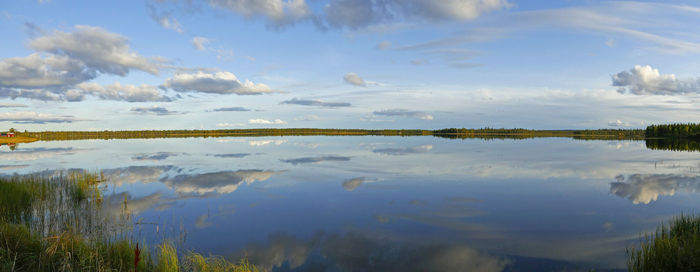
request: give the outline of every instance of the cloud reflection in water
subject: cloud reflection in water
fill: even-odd
[[[657,200],[660,195],[663,196],[665,195],[672,196],[678,191],[685,192],[700,192],[700,177],[696,176],[691,176],[672,174],[633,174],[626,178],[622,175],[616,176],[617,182],[610,183],[610,192],[620,197],[629,199],[635,204],[648,204]]]

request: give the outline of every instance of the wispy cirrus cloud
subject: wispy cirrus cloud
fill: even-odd
[[[250,111],[250,109],[243,107],[223,107],[221,108],[217,108],[212,110],[212,111],[217,112],[245,112]]]
[[[423,145],[414,147],[394,148],[384,148],[374,149],[373,152],[376,153],[387,155],[402,155],[415,154],[426,153],[432,150],[433,146],[431,145]]]
[[[34,124],[57,123],[71,123],[77,121],[86,121],[83,119],[79,119],[69,115],[59,115],[43,113],[39,113],[30,111],[21,111],[17,112],[12,112],[0,113],[0,122],[11,122],[21,124]]]
[[[427,113],[427,112],[402,109],[387,109],[385,110],[373,111],[374,115],[382,116],[397,117],[401,117],[414,118],[424,120],[433,120],[433,116]]]
[[[0,103],[0,108],[21,108],[28,107],[28,105],[15,103]]]
[[[331,161],[339,162],[342,161],[348,161],[352,158],[351,157],[341,156],[337,156],[333,155],[333,156],[308,157],[297,158],[293,159],[286,159],[280,160],[280,161],[292,164],[294,165],[303,164],[317,163]]]
[[[344,107],[350,107],[352,103],[344,102],[327,102],[319,100],[307,99],[302,99],[294,98],[292,99],[281,102],[281,104],[301,105],[304,106],[313,106],[333,108]]]
[[[132,112],[140,114],[162,115],[167,115],[175,114],[179,113],[175,111],[171,111],[163,107],[156,106],[152,106],[150,107],[135,107],[130,110]]]

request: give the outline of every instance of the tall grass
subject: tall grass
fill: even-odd
[[[662,224],[653,235],[647,235],[641,239],[639,247],[631,248],[627,249],[628,259],[628,267],[629,271],[700,271],[700,216],[693,216],[681,215],[672,219],[668,225]]]
[[[240,264],[232,263],[222,258],[206,257],[193,252],[179,255],[175,247],[166,242],[156,247],[157,256],[153,259],[147,247],[142,245],[143,251],[137,250],[137,246],[129,236],[130,229],[114,228],[115,222],[103,214],[101,193],[98,184],[105,179],[101,174],[81,172],[70,172],[44,176],[35,175],[0,178],[0,271],[136,271],[216,271],[258,271],[244,259]]]

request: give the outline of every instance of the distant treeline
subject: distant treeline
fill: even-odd
[[[700,141],[700,124],[686,123],[688,124],[675,123],[677,124],[671,124],[651,125],[647,127],[646,132],[646,137],[663,137],[686,138],[693,138]]]
[[[479,129],[455,128],[450,128],[432,131],[434,136],[453,138],[498,138],[521,139],[541,137],[570,137],[578,139],[622,139],[639,140],[644,139],[645,134],[644,130],[628,129],[610,129],[588,130],[534,130],[518,128],[510,129],[483,128]]]
[[[436,130],[395,130],[391,129],[379,130],[353,129],[325,129],[303,128],[290,128],[288,129],[242,129],[220,130],[151,130],[129,131],[67,131],[23,132],[18,135],[34,138],[44,141],[63,140],[108,139],[153,138],[211,137],[260,136],[310,136],[314,135],[325,136],[361,136],[365,135],[384,136],[431,136],[453,138],[516,139],[521,139],[539,137],[571,137],[579,139],[644,139],[644,130],[543,130],[482,128],[480,129],[452,128]]]
[[[289,129],[243,129],[221,130],[150,130],[128,131],[57,131],[35,132],[26,132],[20,133],[20,135],[34,138],[45,141],[62,140],[105,139],[157,138],[173,138],[196,137],[222,137],[245,136],[310,136],[314,135],[325,136],[360,136],[365,135],[388,136],[411,136],[432,135],[432,131],[426,130],[375,130],[353,129],[321,129],[299,128],[291,128]]]

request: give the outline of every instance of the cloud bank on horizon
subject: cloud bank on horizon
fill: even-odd
[[[103,2],[84,4],[27,1],[0,6],[0,33],[8,48],[0,53],[0,126],[15,126],[30,130],[75,129],[169,129],[239,127],[427,128],[458,127],[594,128],[615,127],[639,127],[653,123],[694,121],[700,101],[700,75],[692,59],[700,55],[700,39],[691,35],[700,21],[700,8],[680,2],[601,1],[554,3],[547,1],[489,0],[404,1],[324,0],[211,0],[203,2],[183,1],[154,1],[146,3]],[[110,16],[66,16],[64,10],[110,10]]]

